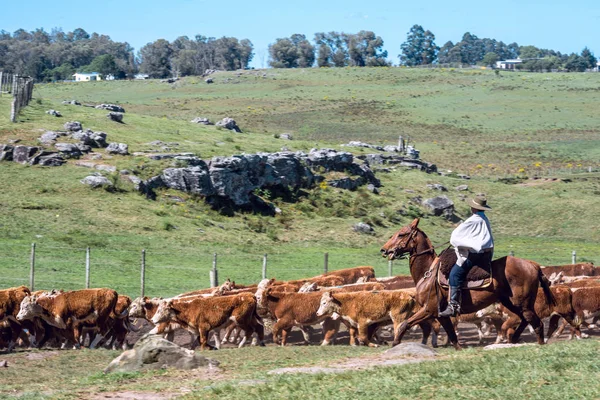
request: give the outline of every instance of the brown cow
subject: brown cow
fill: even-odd
[[[411,316],[416,304],[414,297],[407,292],[399,291],[337,293],[333,291],[323,292],[320,301],[320,306],[317,312],[317,316],[322,317],[337,314],[353,328],[350,332],[352,343],[354,339],[354,329],[358,331],[358,343],[372,347],[378,346],[369,341],[369,326],[389,321],[393,322],[393,329],[395,334],[401,323]]]
[[[21,286],[4,290],[0,290],[0,322],[5,322],[11,333],[7,346],[9,352],[12,351],[18,338],[22,336],[22,324],[17,319],[20,309],[20,305],[23,299],[32,293],[26,286]]]
[[[118,299],[118,294],[112,289],[102,288],[104,289],[86,289],[52,295],[28,296],[23,299],[17,320],[26,320],[40,317],[49,324],[65,330],[77,348],[81,347],[81,329],[84,322],[92,322],[96,327],[98,334],[95,341],[90,344],[90,348],[94,348],[99,340],[108,332],[107,322],[114,310]]]
[[[562,272],[564,276],[600,276],[600,268],[596,268],[593,263],[580,263],[578,264],[571,264],[555,266],[541,266],[542,271],[546,276],[550,276],[553,274],[558,274]]]
[[[389,277],[383,278],[379,278],[371,280],[372,281],[380,282],[386,286],[386,290],[393,290],[410,288],[414,288],[415,284],[412,276],[408,275],[404,276],[403,274],[398,276]]]
[[[152,322],[156,324],[163,322],[175,321],[199,338],[201,349],[214,348],[208,344],[208,336],[211,331],[233,323],[246,332],[246,337],[238,347],[242,347],[247,339],[256,331],[262,346],[263,339],[262,328],[255,319],[256,299],[250,294],[242,294],[234,296],[199,298],[189,301],[177,299],[162,300],[155,314],[152,318]],[[217,346],[221,345],[217,341]]]
[[[591,287],[571,288],[572,296],[572,305],[576,318],[577,322],[590,328],[594,328],[597,318],[600,317],[600,287],[596,286]],[[568,338],[572,339],[573,333],[579,338],[585,337],[589,336],[580,332],[577,326],[572,325],[570,337]],[[565,322],[557,332],[557,336],[561,334],[566,326]],[[585,320],[590,318],[594,319],[592,324],[588,324]]]

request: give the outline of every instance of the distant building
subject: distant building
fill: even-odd
[[[522,63],[523,61],[522,59],[518,58],[516,59],[510,59],[496,62],[496,68],[499,69],[513,70],[517,68],[516,66]]]
[[[596,66],[594,69],[595,72],[600,72],[600,61],[597,61]]]
[[[144,80],[149,78],[149,75],[147,74],[143,74],[139,73],[141,74],[136,74],[134,75],[134,79],[139,80]]]
[[[102,80],[102,77],[100,73],[96,72],[92,72],[90,73],[77,73],[73,74],[74,80],[78,82],[81,81],[98,81]]]

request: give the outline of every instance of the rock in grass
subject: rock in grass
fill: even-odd
[[[173,368],[187,370],[202,368],[212,369],[219,365],[218,361],[209,359],[191,350],[186,349],[162,338],[157,335],[146,335],[136,342],[133,349],[124,352],[112,361],[104,371],[105,373],[118,372],[129,372]]]
[[[51,110],[46,111],[46,115],[47,114],[57,117],[62,117],[62,115],[59,111],[51,109]]]
[[[76,121],[69,121],[64,124],[64,129],[70,132],[74,132],[81,131],[82,129],[82,125],[80,122]]]
[[[456,187],[455,190],[460,191],[467,191],[469,189],[468,185],[460,185]]]
[[[128,149],[128,145],[123,143],[110,143],[106,148],[106,152],[110,154],[128,155],[129,154]]]
[[[199,117],[197,117],[192,120],[189,122],[203,125],[212,125],[212,122],[207,118]]]
[[[433,198],[427,199],[422,202],[422,205],[430,211],[433,215],[438,216],[442,215],[447,218],[451,217],[454,211],[454,203],[446,196],[438,196]]]
[[[366,234],[370,234],[374,232],[374,229],[368,224],[362,222],[358,222],[360,223],[355,224],[352,229],[356,232],[359,233]]]
[[[237,125],[235,120],[232,118],[227,117],[225,118],[224,118],[220,121],[216,123],[216,126],[219,127],[234,131],[240,133],[242,132],[238,125]]]
[[[125,109],[122,107],[118,105],[114,104],[100,104],[95,106],[96,109],[102,109],[115,112],[121,113],[125,113]]]
[[[70,143],[62,143],[58,142],[53,146],[63,155],[68,158],[79,158],[82,154],[81,150],[77,145]]]
[[[111,112],[107,114],[107,116],[110,120],[120,123],[124,122],[123,121],[123,113],[117,112]]]
[[[93,175],[91,175],[86,177],[80,181],[83,184],[89,185],[93,188],[104,187],[114,187],[113,183],[103,176]]]

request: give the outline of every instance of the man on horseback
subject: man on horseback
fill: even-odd
[[[471,268],[476,265],[485,269],[489,269],[492,260],[494,244],[490,223],[484,212],[492,209],[487,204],[487,199],[483,196],[478,196],[469,200],[468,203],[471,207],[472,215],[455,229],[452,233],[450,243],[454,246],[457,257],[456,263],[452,268],[449,277],[449,283],[450,289],[448,307],[443,311],[439,313],[439,317],[452,317],[460,314],[461,289]]]

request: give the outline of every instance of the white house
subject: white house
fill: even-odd
[[[102,80],[102,78],[101,74],[97,72],[85,73],[78,73],[80,72],[73,74],[74,80],[78,82],[81,81],[98,81]]]
[[[506,69],[513,70],[517,68],[515,67],[523,62],[523,60],[519,58],[518,58],[516,59],[510,59],[496,62],[496,68],[499,69]]]

